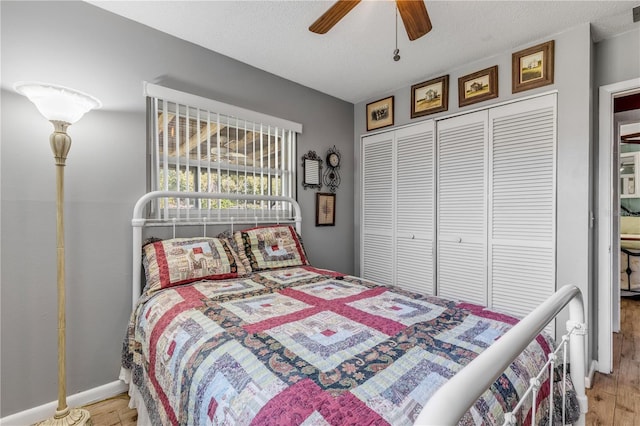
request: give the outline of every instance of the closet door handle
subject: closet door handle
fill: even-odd
[[[460,237],[458,237],[456,241],[459,243],[463,242],[462,241],[462,238]]]

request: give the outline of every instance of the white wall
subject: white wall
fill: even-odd
[[[298,155],[313,149],[322,156],[335,144],[342,153],[344,177],[337,194],[336,227],[315,227],[315,191],[298,189],[298,198],[303,210],[303,238],[312,264],[349,273],[353,272],[353,194],[352,165],[353,105],[302,86],[138,24],[80,1],[4,2],[0,5],[2,62],[1,147],[1,320],[1,418],[57,399],[57,330],[55,263],[55,168],[48,141],[52,128],[27,99],[13,92],[12,85],[19,80],[38,80],[65,85],[88,92],[104,101],[103,109],[90,112],[68,130],[73,142],[66,166],[67,337],[68,395],[117,381],[122,343],[131,308],[131,240],[130,219],[134,202],[146,189],[145,152],[145,100],[142,94],[142,81],[149,81],[304,124],[298,143]]]

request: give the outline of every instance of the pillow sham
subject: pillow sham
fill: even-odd
[[[280,268],[284,267],[308,265],[308,260],[301,242],[293,226],[283,225],[267,226],[257,227],[235,232],[234,237],[237,245],[240,258],[242,262],[244,253],[252,271],[256,271]]]
[[[246,274],[247,270],[243,265],[227,240],[216,238],[200,237],[198,238],[177,238],[153,242],[143,247],[143,263],[146,279],[146,290],[148,294],[161,289],[202,280],[216,280],[239,277]]]
[[[216,238],[223,239],[228,242],[232,250],[237,258],[238,265],[242,265],[242,266],[247,273],[253,272],[248,259],[241,244],[239,247],[233,232],[226,230],[216,236],[218,237]]]

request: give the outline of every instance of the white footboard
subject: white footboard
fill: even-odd
[[[570,361],[573,385],[580,405],[581,414],[578,424],[584,424],[588,406],[585,391],[585,345],[586,325],[584,321],[584,311],[581,291],[576,286],[564,286],[523,319],[440,388],[429,400],[419,415],[415,425],[455,425],[481,396],[507,368],[510,364],[568,303],[570,316],[567,327],[570,350]]]

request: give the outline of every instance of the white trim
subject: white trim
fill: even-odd
[[[599,124],[598,195],[599,199],[598,204],[598,276],[597,287],[598,303],[597,316],[598,326],[597,347],[598,371],[608,375],[612,370],[613,345],[612,338],[613,326],[612,322],[614,305],[613,294],[614,290],[612,273],[614,262],[618,260],[618,254],[612,250],[613,232],[613,217],[612,210],[617,199],[617,195],[612,193],[612,180],[614,172],[612,168],[613,136],[613,97],[626,91],[640,88],[640,78],[620,82],[599,87]],[[616,303],[617,309],[619,309],[619,302]]]
[[[123,381],[119,380],[113,382],[72,395],[67,396],[68,407],[79,407],[109,398],[118,395],[127,391],[129,387]],[[0,419],[0,425],[10,426],[15,425],[24,425],[33,424],[53,416],[57,407],[57,400],[35,407],[4,417]]]
[[[172,89],[147,82],[143,82],[143,92],[145,96],[150,97],[157,98],[210,111],[214,111],[227,116],[269,125],[294,131],[298,133],[302,133],[302,124],[284,119],[224,103],[188,93]]]
[[[585,386],[586,388],[590,388],[592,387],[594,383],[593,379],[596,371],[597,371],[598,367],[598,363],[596,360],[592,360],[590,366],[587,376],[585,378]]]

